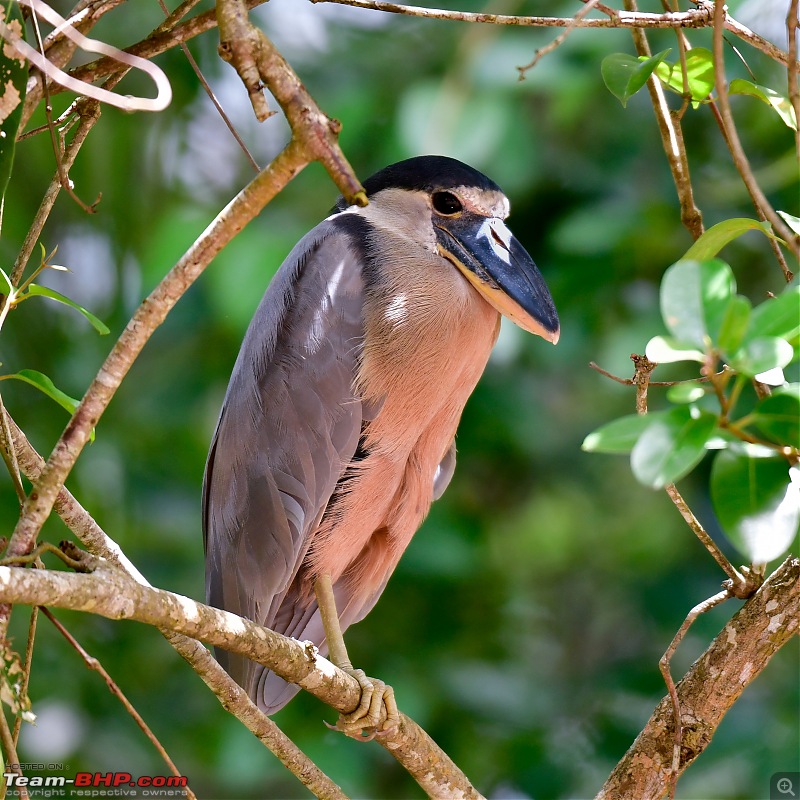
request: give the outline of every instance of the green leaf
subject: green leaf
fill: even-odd
[[[735,293],[736,286],[733,274],[729,266],[722,261],[714,259],[708,261],[680,260],[667,269],[661,283],[660,296],[661,312],[666,326],[677,340],[705,350],[710,340],[716,343],[729,302]]]
[[[669,388],[666,394],[667,399],[672,403],[679,404],[695,402],[706,395],[706,389],[696,383],[687,382],[674,385]]]
[[[20,299],[25,299],[30,296],[42,296],[50,298],[62,303],[80,312],[102,336],[109,333],[109,328],[98,318],[86,309],[65,296],[56,291],[46,287],[35,284],[30,284]]]
[[[705,357],[703,352],[689,345],[676,340],[672,337],[657,336],[652,338],[646,346],[645,354],[648,359],[656,363],[671,363],[685,361],[692,361],[703,362]]]
[[[704,456],[706,442],[711,436],[716,426],[717,419],[715,415],[690,406],[680,406],[657,416],[640,436],[631,453],[631,467],[635,476],[642,484],[654,488],[661,488],[678,480],[692,470]]]
[[[4,197],[12,170],[17,136],[22,114],[26,92],[28,65],[23,56],[5,41],[0,49],[0,200]],[[19,3],[10,2],[6,10],[0,6],[0,11],[5,12],[5,23],[11,31],[24,38],[24,24]]]
[[[41,391],[65,409],[71,414],[74,412],[78,405],[79,401],[71,397],[56,387],[49,377],[35,370],[28,369],[24,369],[15,373],[3,376],[2,379],[14,379],[22,381],[35,387]]]
[[[735,295],[730,300],[722,319],[718,337],[719,348],[726,353],[735,352],[743,342],[749,324],[752,306],[748,299],[740,295]]]
[[[659,63],[669,54],[671,50],[667,49],[641,62],[637,57],[622,53],[614,53],[604,58],[601,64],[601,73],[604,81],[610,92],[620,100],[621,104],[625,107],[629,98],[643,87]]]
[[[675,64],[663,63],[658,64],[655,70],[657,76],[666,86],[683,96],[687,88],[694,107],[696,107],[709,96],[714,87],[714,74],[713,55],[709,49],[698,47],[688,52],[686,56],[686,81],[687,85],[685,89],[683,71],[680,62]]]
[[[753,377],[773,369],[785,367],[792,360],[794,353],[792,346],[784,339],[776,337],[762,336],[751,340],[730,357],[730,364],[733,368],[749,377]]]
[[[620,454],[629,453],[646,427],[651,423],[656,414],[642,415],[635,414],[622,417],[605,424],[586,436],[582,445],[583,450],[589,452]]]
[[[790,468],[785,459],[772,456],[765,457],[762,449],[744,447],[730,448],[721,452],[715,457],[711,471],[710,488],[712,504],[722,528],[736,547],[754,564],[763,564],[781,556],[792,543],[800,521],[800,470],[796,467]]]
[[[793,130],[797,130],[797,122],[793,106],[789,100],[769,87],[761,86],[743,79],[736,79],[731,82],[729,89],[729,94],[749,95],[755,97],[775,110],[785,124]]]
[[[783,391],[777,392],[761,400],[753,413],[752,418],[753,423],[759,431],[772,441],[782,445],[800,448],[800,385],[794,384]]]
[[[704,232],[685,253],[682,260],[695,260],[702,261],[714,258],[723,247],[746,232],[752,230],[759,230],[769,237],[774,239],[771,226],[767,223],[747,218],[732,218],[716,224]]]
[[[777,297],[768,299],[754,308],[746,338],[746,341],[759,337],[768,336],[779,337],[789,340],[796,338],[800,333],[800,285],[790,285]]]

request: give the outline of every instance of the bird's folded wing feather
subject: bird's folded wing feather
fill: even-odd
[[[296,246],[273,279],[250,325],[232,375],[208,459],[204,483],[203,514],[208,599],[211,604],[271,626],[277,610],[301,564],[312,536],[343,472],[357,448],[362,422],[362,407],[352,389],[363,338],[363,282],[356,233],[363,221],[355,215],[341,214],[319,225]],[[219,653],[230,674],[246,687],[254,665],[245,659]]]

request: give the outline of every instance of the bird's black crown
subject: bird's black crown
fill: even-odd
[[[436,190],[446,190],[461,186],[469,186],[484,190],[501,191],[499,186],[482,173],[459,160],[439,155],[428,155],[410,158],[388,166],[366,179],[363,184],[368,198],[385,189],[392,188],[430,192]],[[342,211],[346,206],[346,201],[341,197],[335,206]]]

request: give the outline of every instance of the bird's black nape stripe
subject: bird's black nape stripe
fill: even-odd
[[[411,158],[386,167],[365,180],[363,185],[368,197],[386,189],[392,188],[430,192],[436,190],[449,190],[463,185],[483,190],[501,191],[499,186],[483,174],[466,164],[450,157],[434,155],[428,155]],[[336,205],[336,210],[344,210],[347,206],[345,199],[340,197]]]

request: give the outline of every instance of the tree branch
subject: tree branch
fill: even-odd
[[[321,656],[313,645],[282,636],[242,617],[195,602],[189,598],[139,584],[114,565],[87,554],[87,567],[94,570],[87,574],[0,567],[0,602],[63,608],[93,613],[112,619],[134,620],[212,644],[261,663],[283,678],[300,686],[338,711],[348,714],[358,706],[362,690],[357,681]],[[395,732],[378,740],[410,773],[430,797],[467,799],[481,797],[454,763],[414,721],[401,713],[401,722]]]
[[[33,549],[41,526],[49,515],[63,483],[111,399],[145,344],[180,298],[217,254],[307,163],[302,145],[294,140],[230,202],[139,307],[114,346],[59,439],[26,502],[9,544],[7,556],[21,556]],[[7,606],[0,606],[0,637],[5,636],[10,610]]]
[[[394,3],[381,0],[309,0],[313,3],[327,2],[367,9],[431,19],[501,25],[533,27],[626,28],[654,29],[661,28],[703,28],[712,26],[711,12],[707,2],[702,3],[701,8],[682,12],[666,12],[662,14],[618,11],[610,18],[588,18],[575,23],[573,17],[520,16],[477,13],[425,8]],[[725,29],[780,63],[786,65],[790,64],[790,56],[771,42],[758,35],[726,14]]]
[[[207,649],[196,640],[170,631],[160,631],[170,644],[201,678],[215,695],[225,710],[239,719],[258,740],[268,749],[315,795],[333,800],[348,800],[340,788],[303,753],[286,734],[253,703],[247,694],[222,668]],[[150,585],[118,546],[102,529],[66,488],[62,488],[53,507],[67,526],[93,554],[102,556],[126,572],[132,579],[145,586]],[[45,463],[7,413],[6,417],[22,470],[30,480],[36,480]]]
[[[724,716],[746,688],[764,669],[776,652],[796,634],[800,625],[800,559],[790,557],[766,580],[759,590],[730,620],[703,655],[695,662],[677,686],[683,732],[679,771],[685,770],[705,749]],[[657,800],[667,791],[672,769],[674,726],[672,698],[668,695],[661,700],[647,724],[603,786],[596,800],[614,800],[621,797],[634,797],[638,800]]]
[[[213,9],[196,16],[171,29],[167,28],[167,23],[176,21],[177,15],[173,15],[145,39],[125,49],[126,53],[149,59],[216,27],[216,15]],[[89,83],[93,82],[102,77],[123,71],[125,67],[112,58],[104,57],[70,70],[68,74],[75,79]],[[29,82],[20,130],[22,131],[34,110],[42,100],[43,95],[41,82],[37,80]],[[67,40],[62,43],[65,48],[72,47],[56,54],[51,48],[47,50],[48,60],[62,68],[71,58],[76,48]],[[66,90],[61,86],[52,82],[48,84],[50,95],[55,95]],[[109,4],[109,0],[101,0],[92,4],[102,8],[102,14],[114,7]],[[267,0],[247,0],[248,7],[256,7]],[[86,27],[74,23],[79,30],[86,31]],[[115,4],[121,0],[114,0]]]

